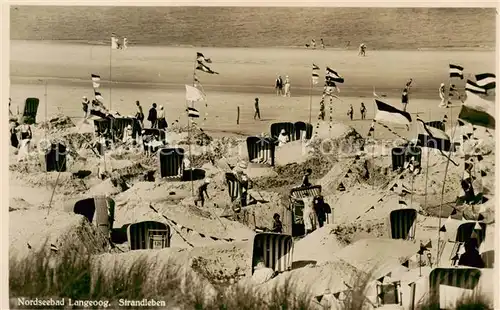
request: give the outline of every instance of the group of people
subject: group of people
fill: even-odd
[[[278,96],[289,97],[291,96],[290,89],[290,83],[289,76],[287,76],[285,77],[285,81],[283,81],[282,77],[279,75],[276,80],[275,83],[276,95]]]
[[[361,119],[364,120],[366,119],[366,114],[367,110],[363,102],[361,102],[360,111]],[[352,105],[351,103],[348,111],[347,114],[350,118],[350,120],[353,120],[354,114],[354,110]]]
[[[315,39],[311,39],[311,43],[309,44],[305,44],[306,48],[312,47],[310,48],[315,49],[316,49],[316,43]],[[323,40],[321,37],[320,42],[320,44],[322,49],[325,49],[325,45]]]
[[[462,97],[454,84],[451,84],[448,91],[448,95],[446,97],[446,88],[444,83],[441,83],[441,84],[439,88],[439,94],[441,101],[439,105],[439,107],[444,108],[449,108],[450,104],[451,104],[450,100],[453,96],[457,96],[459,100],[462,100]]]

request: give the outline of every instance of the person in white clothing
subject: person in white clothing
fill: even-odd
[[[259,261],[256,266],[254,272],[252,276],[252,281],[256,284],[262,284],[268,281],[273,278],[274,274],[274,270],[265,266],[265,264],[261,261]]]
[[[287,75],[285,79],[284,90],[285,94],[284,95],[285,97],[289,97],[291,96],[290,89],[290,81],[288,76]]]
[[[306,235],[310,233],[315,230],[316,227],[318,222],[316,213],[315,213],[313,204],[314,200],[314,197],[310,196],[306,191],[305,197],[302,199],[304,204],[303,215],[303,220],[304,224],[305,234]]]
[[[123,139],[123,143],[128,143],[134,141],[133,134],[132,126],[130,125],[128,125],[124,131]]]
[[[445,94],[446,88],[444,83],[441,83],[439,90],[439,95],[441,99],[440,105],[438,106],[443,108],[447,107],[447,104]]]
[[[278,147],[282,146],[287,143],[289,142],[289,138],[284,129],[282,129],[278,137]]]

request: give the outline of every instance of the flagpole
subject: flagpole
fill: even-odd
[[[425,209],[427,210],[427,203],[428,185],[428,178],[429,166],[429,162],[430,152],[429,147],[427,147],[427,151],[426,168],[425,185],[425,189],[424,204]],[[430,114],[430,110],[429,108],[429,112]]]
[[[192,120],[189,117],[189,112],[188,115],[188,133],[189,149],[190,171],[191,191],[193,198],[194,196],[194,190],[193,171],[192,150],[191,131]],[[194,62],[192,80],[193,78],[193,87],[195,87],[195,79],[197,63],[198,55],[197,53]],[[194,108],[194,101],[191,102],[191,107]]]
[[[442,221],[441,217],[442,213],[444,199],[444,195],[446,179],[447,174],[451,157],[452,151],[454,147],[453,143],[453,147],[448,153],[444,176],[443,181],[441,193],[441,198],[439,211],[438,224],[438,242],[437,247],[436,264],[438,268],[439,266],[439,254],[440,250],[441,230],[441,225]],[[453,128],[452,135],[450,140],[453,141],[457,126],[455,125]]]
[[[110,50],[109,65],[109,71],[110,95],[110,102],[109,109],[111,112],[112,108],[112,59],[113,41],[110,46]]]
[[[310,85],[309,100],[310,98],[309,103],[309,124],[312,124],[312,96],[313,82],[311,77]]]

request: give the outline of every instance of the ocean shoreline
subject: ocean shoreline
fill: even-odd
[[[129,48],[139,47],[140,48],[199,48],[210,48],[233,49],[253,49],[257,50],[262,49],[290,49],[294,50],[301,49],[306,50],[305,46],[223,46],[201,45],[193,46],[195,45],[183,45],[179,44],[175,45],[171,45],[160,43],[155,44],[150,43],[146,44],[129,44]],[[406,49],[402,48],[386,49],[376,49],[368,47],[368,52],[373,51],[401,51],[405,52],[408,51],[416,52],[420,51],[425,52],[462,51],[468,51],[489,52],[496,51],[496,47],[492,47],[488,46],[482,47],[473,46],[469,47],[424,47],[416,49]],[[29,40],[11,39],[10,43],[20,42],[31,43],[56,44],[69,45],[100,46],[106,46],[108,43],[96,41],[97,42],[77,40]],[[324,50],[329,51],[345,51],[350,50],[354,51],[357,50],[357,45],[353,45],[348,48],[327,47]],[[322,48],[316,48],[316,50],[323,50]]]

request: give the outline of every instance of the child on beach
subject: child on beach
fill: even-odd
[[[361,114],[361,119],[364,120],[365,120],[366,116],[366,108],[363,102],[362,101],[360,110]]]
[[[352,104],[351,103],[348,111],[347,114],[350,118],[351,122],[353,119],[353,115],[354,113]]]
[[[255,121],[256,117],[258,117],[260,121],[261,118],[260,113],[259,102],[259,98],[255,98],[254,109],[255,111],[254,115],[254,119]]]

